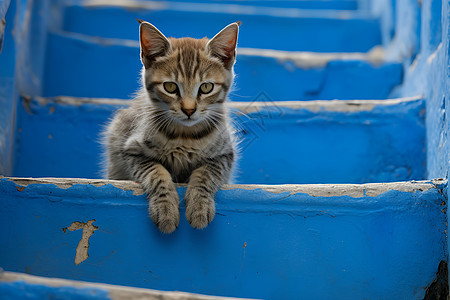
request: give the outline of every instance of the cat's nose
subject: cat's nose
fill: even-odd
[[[190,109],[181,108],[181,109],[185,115],[186,114],[189,118],[192,114],[194,114],[196,110],[196,108]]]

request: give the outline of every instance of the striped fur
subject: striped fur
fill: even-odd
[[[233,80],[233,68],[239,23],[232,23],[210,40],[205,38],[200,40],[188,38],[168,39],[148,22],[140,21],[141,58],[144,66],[142,76],[143,87],[129,107],[118,111],[105,132],[107,151],[107,178],[134,180],[141,183],[149,201],[149,216],[162,232],[171,234],[179,225],[179,200],[174,183],[187,183],[188,187],[184,198],[186,206],[186,219],[195,228],[204,228],[211,222],[215,214],[214,196],[221,185],[229,181],[235,157],[235,144],[225,102]],[[177,89],[173,90],[172,82],[176,84]]]

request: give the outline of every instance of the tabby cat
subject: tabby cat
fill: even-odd
[[[175,183],[187,183],[187,188],[184,198],[186,209],[185,216],[192,227],[200,229],[206,227],[215,217],[215,207],[214,196],[221,185],[229,181],[235,157],[235,144],[227,108],[224,103],[233,81],[233,69],[237,39],[240,22],[230,24],[211,39],[175,38],[166,38],[158,29],[148,22],[139,20],[140,27],[141,60],[143,64],[142,80],[143,86],[129,107],[118,111],[105,132],[107,153],[107,175],[109,179],[130,180],[140,182],[148,198],[150,217],[162,233],[171,233],[179,226],[179,200]]]

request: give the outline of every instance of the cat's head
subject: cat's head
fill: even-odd
[[[223,104],[232,85],[233,77],[233,67],[235,60],[237,39],[240,22],[232,23],[226,27],[210,40],[206,38],[201,39],[185,38],[166,38],[158,29],[148,22],[137,20],[141,23],[140,31],[141,59],[145,69],[143,79],[145,88],[156,107],[169,111],[173,119],[185,126],[192,126],[208,118],[213,118],[222,111]]]

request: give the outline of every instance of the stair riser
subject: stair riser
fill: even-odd
[[[322,19],[319,14],[306,11],[290,17],[290,9],[284,10],[277,17],[277,10],[268,9],[268,13],[273,15],[257,15],[257,11],[246,14],[241,13],[239,8],[231,6],[228,12],[226,7],[217,9],[213,12],[207,10],[209,6],[201,5],[197,8],[204,11],[197,11],[189,4],[185,4],[184,8],[168,4],[152,10],[140,8],[68,6],[65,10],[62,30],[96,36],[136,40],[138,39],[138,25],[135,19],[141,19],[151,22],[168,37],[187,37],[202,38],[206,36],[211,38],[225,26],[239,20],[243,23],[239,38],[239,47],[245,47],[294,51],[341,52],[364,52],[381,43],[381,36],[378,20],[364,15],[356,15],[349,13],[326,14]]]
[[[262,93],[267,97],[278,100],[355,99],[380,99],[387,98],[395,87],[402,82],[402,65],[397,63],[387,63],[381,66],[374,66],[365,61],[357,60],[353,61],[339,60],[315,64],[311,61],[298,62],[269,57],[246,55],[238,55],[235,67],[236,79],[236,87],[229,97],[233,100],[242,101],[259,101]],[[79,97],[91,97],[128,98],[135,92],[139,85],[140,80],[139,76],[142,66],[140,60],[139,47],[137,43],[130,45],[115,43],[108,45],[85,37],[54,34],[50,34],[48,43],[46,75],[44,79],[44,96],[58,96],[63,95]],[[306,66],[307,62],[313,66]]]
[[[321,107],[292,109],[280,107],[274,104],[259,111],[247,112],[247,117],[236,114],[232,117],[239,126],[241,141],[241,157],[237,163],[236,182],[244,183],[353,183],[394,181],[416,179],[424,179],[425,172],[423,100],[389,105],[377,105],[352,112],[353,106],[346,107],[347,111],[327,110]],[[51,102],[44,104],[32,100],[30,104],[19,106],[15,148],[15,176],[42,176],[98,178],[101,174],[102,148],[100,144],[100,132],[119,105],[92,103],[76,105]],[[255,104],[250,104],[246,109],[253,108]]]
[[[371,197],[353,198],[349,196],[315,197],[309,195],[307,188],[300,192],[269,192],[258,188],[247,190],[238,187],[220,191],[216,198],[217,214],[212,224],[205,230],[193,230],[186,221],[182,204],[179,229],[172,235],[162,235],[148,218],[147,201],[143,195],[133,196],[133,190],[125,191],[108,184],[99,186],[80,184],[62,189],[50,184],[17,185],[5,178],[0,181],[1,204],[0,223],[3,229],[0,234],[0,265],[7,270],[47,276],[117,284],[220,295],[258,298],[295,299],[300,295],[306,299],[422,299],[426,288],[432,281],[440,261],[445,259],[445,225],[444,198],[435,187],[422,186],[414,192],[401,192],[393,190]],[[75,250],[82,236],[81,229],[76,231],[64,230],[74,222],[90,222],[99,227],[89,239],[88,258],[75,266]],[[129,182],[129,188],[134,189],[135,185]],[[334,191],[329,186],[323,190]],[[181,197],[185,190],[179,189]]]

